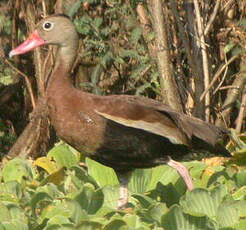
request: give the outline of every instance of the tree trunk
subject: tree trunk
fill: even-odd
[[[180,112],[183,112],[183,109],[178,89],[175,80],[172,68],[171,60],[169,50],[167,31],[166,27],[167,23],[164,23],[163,11],[162,4],[162,0],[150,0],[152,10],[153,26],[156,36],[157,61],[157,63],[160,75],[160,80],[162,97],[164,102],[174,109]]]

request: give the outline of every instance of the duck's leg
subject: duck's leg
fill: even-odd
[[[119,198],[118,202],[117,207],[118,210],[123,209],[127,207],[129,195],[128,190],[128,185],[129,179],[131,175],[131,173],[127,173],[121,174],[122,173],[117,173],[118,178],[120,183],[119,194]]]
[[[177,171],[183,179],[189,191],[193,190],[194,186],[193,185],[192,179],[189,173],[189,172],[186,167],[182,164],[178,162],[173,160],[169,157],[168,162],[167,160],[167,165],[168,165],[176,170],[177,170]]]

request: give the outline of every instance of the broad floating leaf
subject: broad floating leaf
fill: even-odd
[[[75,155],[75,152],[71,150],[71,149],[68,145],[64,144],[59,144],[53,148],[48,152],[47,157],[51,157],[55,160],[59,167],[64,167],[69,168],[78,164],[79,162],[79,157]]]
[[[32,180],[34,177],[34,171],[31,166],[31,165],[27,160],[20,158],[13,158],[15,159],[11,160],[4,165],[4,167],[2,170],[2,175],[4,182],[13,181],[17,181],[20,183],[24,180]]]
[[[88,167],[88,174],[94,178],[100,187],[104,187],[105,186],[110,185],[114,186],[119,184],[119,182],[116,174],[113,169],[103,165],[89,158],[86,158],[86,163]]]

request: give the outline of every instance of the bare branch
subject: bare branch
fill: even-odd
[[[148,52],[149,52],[151,56],[156,56],[153,44],[150,43],[147,38],[149,33],[152,32],[151,27],[151,22],[150,22],[146,11],[143,4],[139,3],[136,8],[136,11],[139,17],[140,24],[143,30],[143,36],[148,48]]]
[[[28,76],[22,72],[12,65],[12,63],[11,63],[5,58],[4,57],[4,62],[10,66],[13,70],[23,77],[26,83],[28,93],[29,93],[31,99],[32,107],[35,108],[36,104],[34,95],[31,83],[29,80]]]
[[[226,124],[229,119],[233,106],[238,97],[242,91],[245,85],[246,81],[246,76],[245,72],[242,71],[235,79],[232,85],[233,85],[234,88],[230,89],[227,94],[226,100],[225,100],[223,105],[222,108],[221,116],[217,118],[216,123],[216,125],[221,126],[227,126],[227,124]]]
[[[6,162],[6,161],[18,156],[24,157],[31,156],[35,158],[35,156],[40,155],[40,152],[45,153],[47,149],[47,142],[49,138],[50,134],[49,129],[49,122],[47,116],[47,106],[46,106],[44,101],[40,101],[37,105],[34,111],[35,114],[39,114],[39,116],[32,116],[31,120],[10,150],[7,155],[6,154],[2,162]]]
[[[193,0],[194,2],[195,10],[197,21],[197,25],[199,37],[199,42],[201,49],[203,65],[204,83],[205,88],[207,88],[209,85],[210,78],[209,73],[208,57],[207,52],[207,48],[205,44],[205,39],[203,31],[203,26],[200,11],[199,7],[198,0]],[[205,117],[206,121],[209,121],[210,113],[210,107],[209,109],[210,103],[210,97],[209,92],[208,92],[205,97]]]
[[[212,13],[206,27],[204,31],[204,36],[206,36],[209,32],[214,21],[218,12],[220,6],[221,0],[217,0],[216,3],[216,4]]]
[[[195,71],[193,72],[195,73],[192,72],[192,76],[190,80],[190,86],[192,89],[194,93],[194,103],[192,113],[193,115],[202,119],[204,119],[204,114],[205,110],[204,101],[200,101],[200,97],[202,93],[204,90],[204,84],[202,68],[202,59],[200,53],[200,47],[197,40],[198,35],[197,34],[197,29],[195,17],[194,12],[194,5],[192,0],[189,0],[184,2],[184,8],[186,12],[185,17],[185,21],[187,21],[187,33],[190,35],[189,40],[190,46],[191,48],[189,52],[191,52],[192,58],[192,62],[194,62],[195,67],[190,66],[191,71]],[[189,96],[187,101],[192,103],[192,101],[190,97]]]
[[[208,86],[204,91],[201,96],[200,99],[202,101],[207,93],[218,79],[225,69],[234,61],[240,56],[238,55],[234,55],[236,56],[231,57],[228,62],[227,62],[221,66],[215,74],[212,80]]]
[[[245,117],[246,111],[246,87],[244,88],[244,92],[243,94],[240,108],[237,120],[236,121],[236,130],[239,134],[242,128],[242,125]]]
[[[42,5],[43,17],[45,18],[47,15],[47,11],[46,7],[45,0],[42,0]]]

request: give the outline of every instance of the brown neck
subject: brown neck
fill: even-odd
[[[48,82],[47,91],[54,91],[54,92],[60,89],[62,89],[66,87],[73,87],[72,82],[70,77],[70,73],[75,59],[77,47],[76,43],[75,45],[71,44],[70,46],[62,46],[58,48],[56,60],[54,69],[52,73]]]

